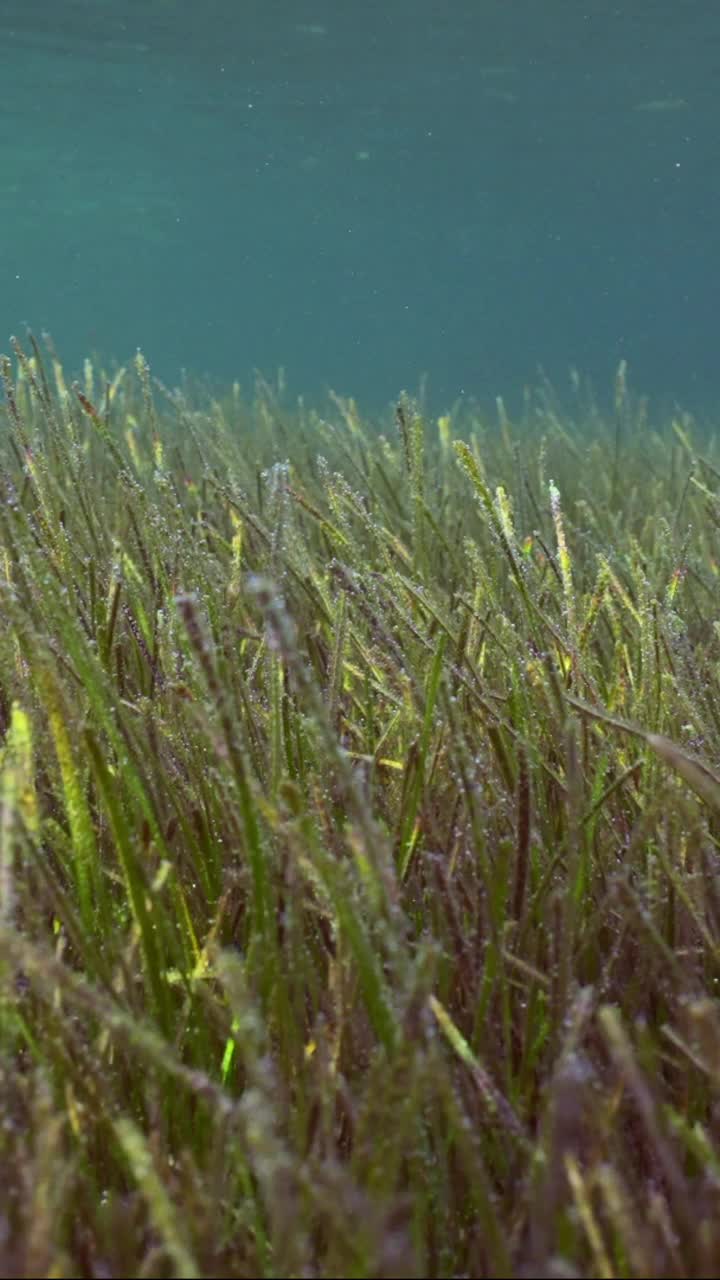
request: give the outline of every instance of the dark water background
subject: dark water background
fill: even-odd
[[[720,242],[720,1],[702,0],[324,0],[0,0],[0,348],[24,323],[50,331],[69,365],[95,349],[122,362],[140,345],[161,378],[174,383],[184,368],[249,383],[254,367],[270,374],[284,365],[291,389],[313,395],[329,385],[372,410],[427,373],[430,401],[439,408],[460,395],[513,398],[540,365],[562,386],[573,364],[604,389],[624,356],[636,388],[702,409],[720,404],[719,316]]]

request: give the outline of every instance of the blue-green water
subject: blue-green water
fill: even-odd
[[[291,389],[315,394],[328,384],[372,409],[427,374],[429,394],[438,407],[460,395],[513,397],[540,365],[562,385],[572,364],[605,388],[620,357],[627,358],[635,387],[701,407],[720,402],[718,347],[720,87],[720,4],[715,0],[382,0],[0,0],[0,346],[25,323],[49,330],[70,365],[93,349],[123,361],[140,345],[161,377],[173,383],[185,368],[249,382],[256,367],[269,374],[284,365]]]

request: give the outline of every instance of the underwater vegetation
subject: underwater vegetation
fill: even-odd
[[[467,409],[429,421],[407,395],[379,426],[363,422],[354,402],[333,397],[322,415],[260,380],[250,401],[234,386],[222,397],[200,384],[165,390],[142,358],[110,377],[89,363],[76,384],[30,335],[0,366],[0,1004],[0,1272],[25,1276],[706,1276],[720,1263],[720,618],[718,611],[720,464],[716,440],[684,414],[656,426],[619,369],[613,410],[605,416],[577,378],[565,403],[545,384],[527,398],[522,422]]]

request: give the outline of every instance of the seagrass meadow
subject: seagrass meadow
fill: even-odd
[[[618,370],[613,407],[604,415],[577,377],[564,396],[541,384],[517,421],[465,408],[433,419],[407,395],[373,426],[349,399],[330,398],[322,414],[261,380],[251,396],[187,382],[177,391],[159,385],[143,357],[108,378],[90,362],[75,383],[30,334],[2,359],[0,507],[0,1261],[5,1276],[706,1277],[720,1266],[720,609],[720,458],[714,437],[680,412],[657,424]]]

